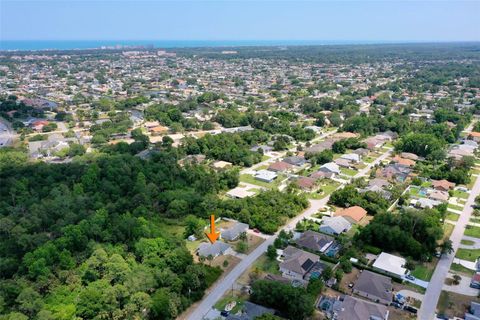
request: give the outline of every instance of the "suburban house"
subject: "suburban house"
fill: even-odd
[[[318,179],[331,178],[335,176],[335,173],[322,171],[318,171],[313,173],[308,176],[315,179]]]
[[[268,167],[269,172],[270,171],[275,172],[286,172],[292,170],[293,166],[293,165],[290,164],[283,161],[278,161],[273,163]]]
[[[298,156],[291,156],[283,159],[282,161],[292,165],[295,166],[300,167],[304,166],[307,162],[307,161],[304,157]]]
[[[243,233],[248,231],[249,225],[244,223],[238,222],[236,222],[233,226],[221,232],[221,238],[228,241],[233,241],[239,238],[239,236]]]
[[[301,177],[296,180],[295,179],[295,184],[300,188],[305,191],[311,191],[315,189],[317,185],[317,179],[310,177]]]
[[[318,170],[326,173],[331,173],[336,175],[341,173],[339,166],[335,163],[333,162],[329,162],[324,164]]]
[[[308,153],[313,153],[311,154],[319,153],[325,150],[329,150],[332,148],[333,144],[336,141],[333,139],[328,139],[305,149],[305,152]]]
[[[392,291],[393,289],[392,285],[391,278],[386,276],[375,273],[367,270],[364,270],[360,275],[353,288],[353,293],[354,293],[375,302],[387,305],[391,303],[393,295]]]
[[[246,300],[243,304],[240,314],[229,314],[226,318],[226,320],[253,320],[265,314],[275,314],[275,310],[270,308],[265,307],[251,302]]]
[[[312,253],[302,250],[292,246],[288,246],[288,247],[284,249],[282,256],[284,260],[279,264],[279,268],[283,276],[283,277],[304,282],[305,277],[310,270],[314,267],[315,263],[319,262],[320,258],[316,255]]]
[[[315,251],[323,253],[326,253],[329,248],[334,244],[335,240],[333,237],[316,232],[310,230],[306,230],[300,237],[296,242],[299,246]]]
[[[411,204],[415,207],[425,209],[425,208],[429,208],[431,209],[443,203],[439,201],[427,198],[421,198],[417,199],[413,199],[411,200]]]
[[[442,180],[431,180],[432,186],[435,190],[444,191],[448,192],[449,190],[454,188],[455,187],[455,183],[450,182],[444,179]]]
[[[223,169],[227,168],[232,167],[232,163],[225,161],[224,161],[219,160],[212,163],[212,167],[215,169]]]
[[[233,199],[242,199],[248,197],[254,196],[256,193],[252,191],[246,190],[245,188],[239,187],[237,187],[233,189],[228,191],[226,194],[228,196]]]
[[[340,209],[335,212],[334,216],[341,216],[345,218],[353,223],[357,223],[361,221],[367,214],[366,210],[359,206],[354,206],[344,209]]]
[[[334,217],[326,217],[322,219],[322,223],[319,228],[321,232],[333,235],[338,235],[344,232],[348,232],[351,229],[352,225],[348,220],[341,216],[338,216]]]
[[[353,163],[348,160],[341,158],[337,158],[339,159],[334,160],[334,163],[338,165],[339,167],[348,168],[352,167],[353,165]]]
[[[389,315],[389,311],[386,306],[370,302],[357,298],[350,296],[345,296],[343,303],[342,303],[340,311],[337,313],[336,320],[388,320]]]
[[[393,163],[395,164],[390,164],[385,167],[377,172],[377,177],[384,178],[390,180],[394,180],[394,179],[400,182],[404,182],[413,170],[408,167],[404,166],[397,163]]]
[[[390,182],[387,181],[387,180],[379,178],[374,178],[368,182],[368,187],[376,186],[382,188],[388,187],[390,186]]]
[[[278,177],[277,173],[267,170],[263,169],[258,171],[257,171],[254,176],[255,179],[265,182],[270,183]]]
[[[358,163],[361,161],[360,155],[359,155],[355,153],[350,153],[348,154],[343,154],[340,158],[351,162]]]
[[[364,148],[359,148],[355,149],[352,153],[359,155],[361,157],[367,156],[368,155],[370,151],[368,149]]]
[[[468,137],[468,138],[476,142],[480,142],[480,132],[471,131]]]
[[[215,243],[205,242],[200,243],[200,244],[197,250],[197,254],[201,257],[207,258],[207,257],[211,256],[214,258],[221,255],[227,254],[231,254],[234,252],[233,251],[230,245],[225,243],[221,241],[216,241]]]
[[[400,165],[404,166],[411,167],[415,166],[416,162],[414,160],[403,158],[397,155],[391,160],[394,162],[399,164]]]
[[[375,261],[372,266],[373,268],[401,278],[406,274],[407,270],[408,269],[404,268],[406,261],[404,258],[393,255],[388,253],[382,252]]]
[[[449,193],[445,191],[435,190],[431,192],[429,192],[428,197],[433,200],[444,202],[448,201],[449,197]]]

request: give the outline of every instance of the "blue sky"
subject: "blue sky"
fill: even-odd
[[[0,40],[7,40],[330,40],[447,41],[480,41],[480,1],[394,1],[390,0],[378,1],[255,1],[251,0],[235,1],[118,1],[70,0],[44,1],[0,0]]]

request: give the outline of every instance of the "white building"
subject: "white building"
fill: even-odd
[[[406,261],[404,258],[393,255],[383,252],[382,252],[375,261],[372,267],[379,270],[384,271],[388,273],[399,277],[403,277],[407,271],[405,267]]]

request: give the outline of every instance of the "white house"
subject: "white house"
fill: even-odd
[[[383,252],[382,252],[375,261],[372,266],[374,268],[388,273],[399,277],[403,277],[406,273],[408,269],[404,268],[406,261],[404,258]]]
[[[340,174],[341,172],[339,167],[336,163],[332,162],[330,162],[323,164],[319,169],[319,171],[327,172],[329,173]]]
[[[267,170],[264,169],[257,171],[254,176],[255,179],[265,182],[269,183],[276,179],[277,177],[277,173]]]
[[[359,154],[351,153],[348,154],[344,154],[339,158],[347,160],[352,162],[359,163],[361,159]]]

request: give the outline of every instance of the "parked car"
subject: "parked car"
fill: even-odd
[[[415,277],[409,274],[407,275],[406,275],[405,279],[406,277],[406,279],[414,281],[415,279]]]
[[[221,316],[226,317],[230,316],[229,315],[229,311],[224,310],[220,312]]]
[[[402,307],[402,305],[398,302],[392,302],[391,305],[392,306],[398,309],[401,309]]]
[[[418,310],[415,308],[411,306],[404,306],[403,309],[414,314],[417,314]]]

